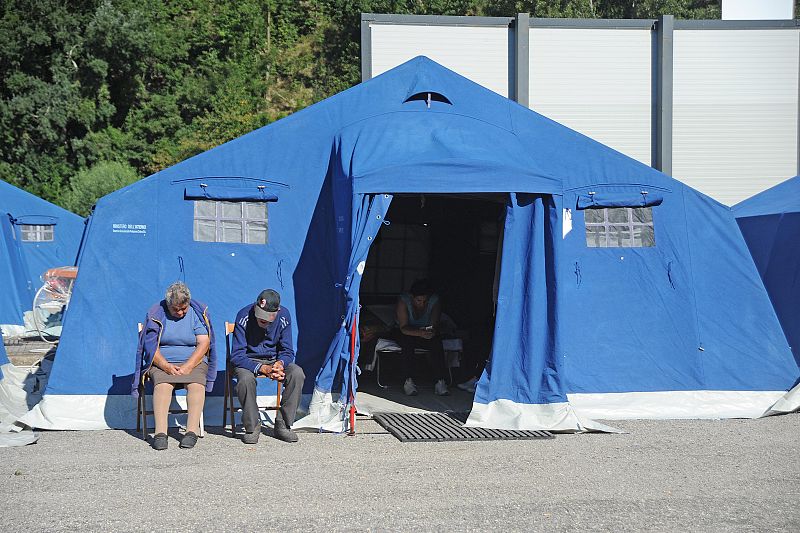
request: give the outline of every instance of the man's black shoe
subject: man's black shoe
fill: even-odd
[[[242,437],[242,442],[246,444],[256,444],[258,441],[261,433],[260,428],[251,433],[245,433]]]
[[[277,420],[275,424],[273,433],[274,437],[285,442],[293,443],[298,441],[298,438],[295,432],[288,428],[282,420]]]

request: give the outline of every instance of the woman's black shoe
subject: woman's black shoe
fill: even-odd
[[[155,450],[163,450],[167,449],[168,445],[168,439],[166,433],[159,433],[153,436],[152,447]]]
[[[181,440],[180,444],[180,448],[189,449],[194,447],[197,442],[198,437],[195,433],[190,431],[185,433]]]

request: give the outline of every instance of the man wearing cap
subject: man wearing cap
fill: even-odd
[[[297,436],[291,429],[301,397],[305,376],[302,368],[294,363],[295,357],[293,347],[290,312],[280,302],[280,294],[270,288],[260,293],[254,304],[247,305],[239,311],[236,317],[231,353],[231,362],[236,367],[237,393],[242,407],[245,432],[242,439],[245,444],[256,444],[260,435],[261,423],[257,402],[256,377],[262,375],[284,382],[280,408],[276,417],[274,432],[275,437],[286,442],[297,442]]]

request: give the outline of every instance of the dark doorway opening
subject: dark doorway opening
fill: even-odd
[[[453,386],[473,376],[476,366],[489,357],[494,321],[496,287],[506,195],[500,194],[469,195],[465,194],[439,195],[404,194],[395,195],[385,219],[391,223],[382,228],[371,247],[360,287],[361,315],[360,326],[362,342],[360,357],[361,367],[373,371],[361,377],[361,383],[372,391],[381,389],[370,386],[375,383],[374,353],[376,340],[394,326],[394,312],[399,294],[406,292],[416,279],[428,279],[440,297],[443,312],[455,327],[454,335],[464,340],[459,366],[450,368]],[[402,386],[403,362],[400,357],[382,358],[381,380],[396,389]]]

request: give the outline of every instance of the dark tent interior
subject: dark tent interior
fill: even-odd
[[[407,292],[415,280],[428,278],[442,302],[442,311],[454,328],[445,335],[463,339],[464,349],[461,368],[453,371],[453,380],[470,378],[470,360],[484,360],[488,357],[494,324],[495,278],[505,202],[503,195],[462,195],[395,195],[385,219],[390,223],[382,228],[370,249],[360,291],[362,309],[360,323],[362,344],[360,361],[371,360],[376,340],[393,327],[395,306],[400,293]],[[381,372],[391,380],[397,381],[399,369],[396,362]]]

